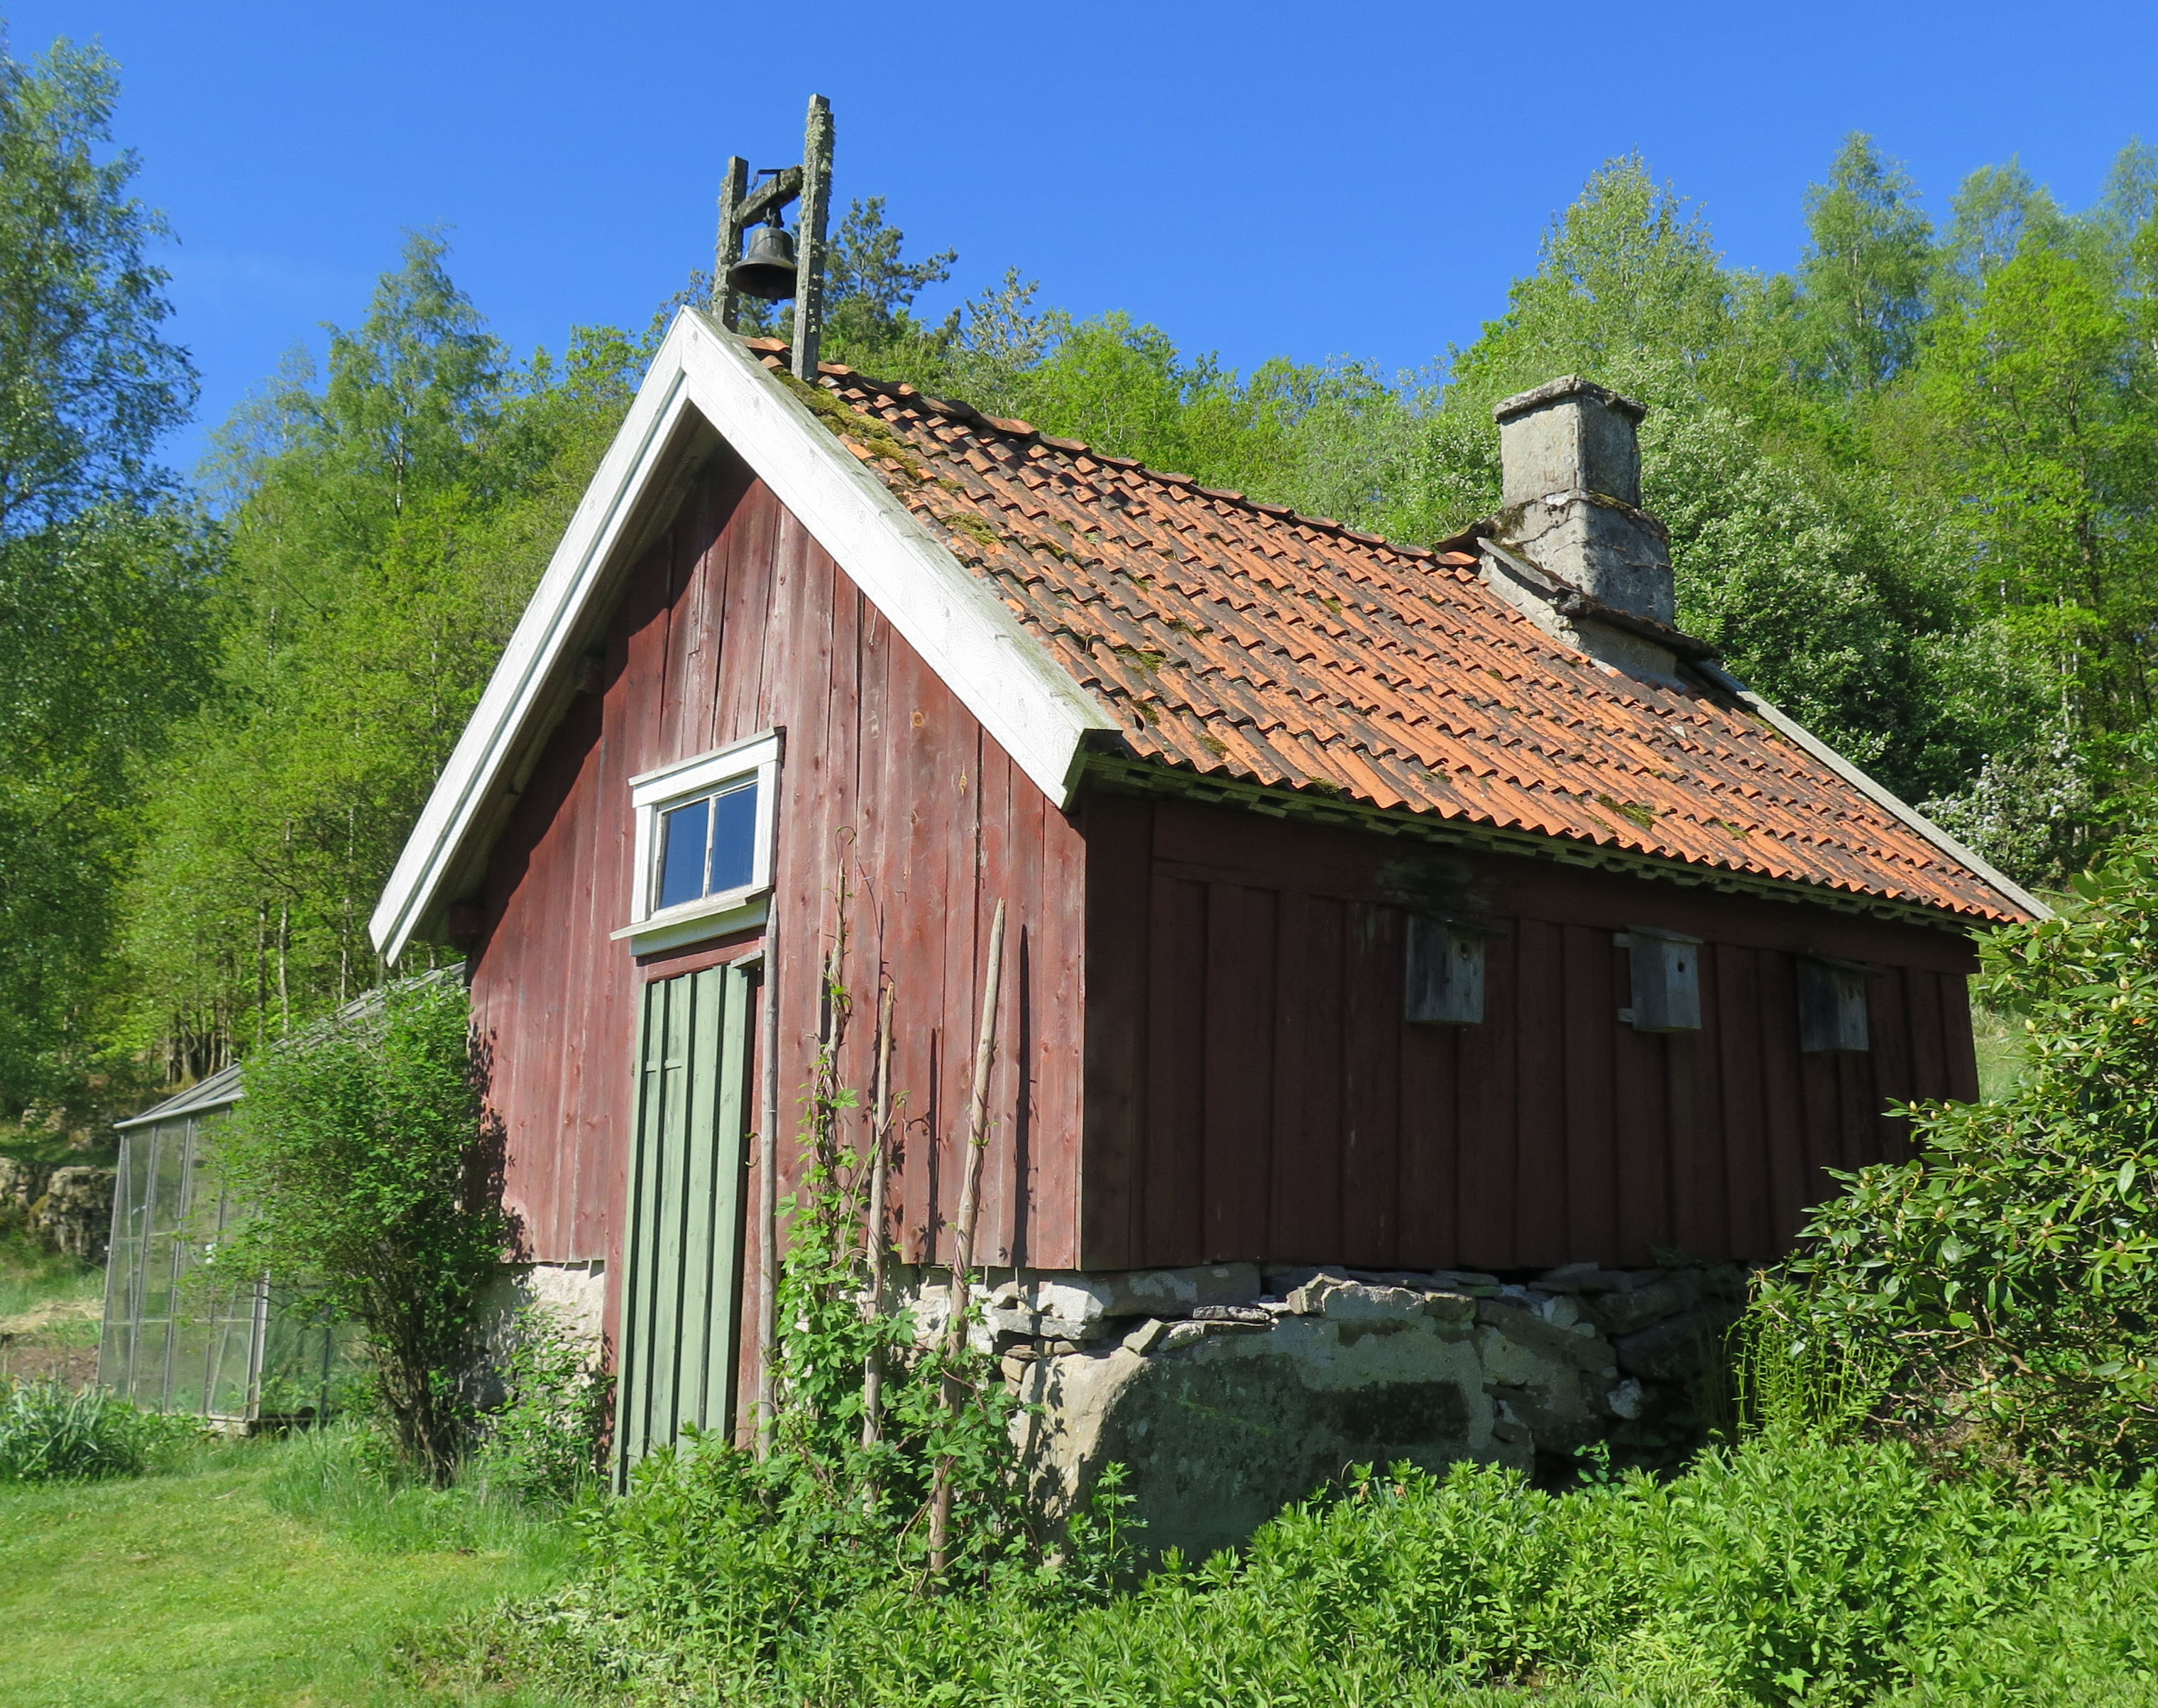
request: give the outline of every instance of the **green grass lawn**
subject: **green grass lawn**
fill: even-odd
[[[0,1325],[25,1316],[41,1314],[55,1309],[74,1312],[87,1307],[94,1311],[101,1308],[104,1284],[104,1269],[75,1257],[47,1251],[19,1232],[0,1232]]]
[[[503,1595],[534,1593],[562,1568],[566,1550],[559,1535],[469,1534],[464,1544],[416,1550],[350,1540],[346,1526],[287,1515],[271,1504],[271,1491],[304,1443],[250,1442],[205,1447],[173,1474],[102,1484],[0,1487],[0,1705],[14,1708],[104,1708],[108,1705],[217,1705],[217,1708],[474,1700],[431,1693],[397,1677],[391,1659],[400,1636],[480,1610]],[[456,1541],[437,1525],[433,1541]]]
[[[0,1232],[0,1375],[58,1376],[73,1385],[94,1378],[106,1277],[103,1267],[44,1249],[18,1232]]]

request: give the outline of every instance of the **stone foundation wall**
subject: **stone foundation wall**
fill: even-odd
[[[1744,1300],[1744,1276],[1734,1267],[1610,1271],[1576,1264],[1519,1282],[1470,1272],[1373,1272],[1236,1264],[1112,1275],[1046,1274],[995,1287],[973,1334],[976,1345],[999,1356],[1006,1381],[1026,1407],[1018,1426],[1040,1490],[1055,1509],[1083,1496],[1102,1464],[1122,1462],[1153,1551],[1175,1546],[1195,1556],[1241,1542],[1276,1511],[1364,1463],[1412,1463],[1437,1472],[1465,1459],[1549,1469],[1596,1441],[1653,1438],[1659,1428],[1683,1429],[1696,1408],[1698,1384]],[[910,1287],[925,1340],[942,1324],[942,1276]]]
[[[482,1406],[497,1405],[504,1398],[502,1375],[524,1312],[544,1311],[558,1330],[585,1347],[586,1359],[596,1365],[606,1356],[605,1265],[600,1259],[566,1262],[527,1262],[504,1265],[481,1299],[484,1359],[474,1378],[474,1396]]]

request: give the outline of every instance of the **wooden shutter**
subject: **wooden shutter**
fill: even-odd
[[[733,1380],[739,1343],[751,976],[747,968],[718,968],[647,984],[643,1002],[617,1401],[616,1447],[618,1478],[649,1449],[676,1441],[683,1423],[722,1432],[733,1426]]]

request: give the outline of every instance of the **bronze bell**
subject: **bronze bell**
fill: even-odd
[[[780,301],[795,297],[798,282],[798,262],[792,235],[776,221],[754,227],[746,254],[728,270],[727,282],[732,288],[767,301]]]

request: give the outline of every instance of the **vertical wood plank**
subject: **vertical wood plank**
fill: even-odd
[[[1564,1055],[1567,1047],[1562,933],[1559,926],[1526,918],[1518,924],[1516,1014],[1517,1155],[1515,1259],[1520,1266],[1553,1267],[1566,1260],[1568,1215]]]
[[[1204,1261],[1200,1181],[1204,1110],[1201,1073],[1205,1030],[1205,983],[1192,976],[1206,965],[1205,894],[1201,885],[1157,875],[1153,880],[1148,1018],[1147,1184],[1143,1202],[1145,1263],[1185,1264]]]
[[[1608,931],[1572,923],[1562,928],[1566,984],[1562,1016],[1568,1251],[1571,1259],[1615,1264],[1618,1260],[1617,1138],[1613,1098],[1615,1014],[1619,1004],[1613,987],[1613,954]]]
[[[1276,1149],[1283,1164],[1279,1222],[1282,1242],[1273,1253],[1284,1261],[1340,1262],[1352,1243],[1345,1200],[1348,1173],[1350,978],[1353,961],[1350,907],[1335,897],[1306,896],[1299,911],[1303,986],[1292,986],[1283,973],[1283,1028],[1293,1040],[1296,1096],[1281,1109]]]
[[[1114,1269],[1137,1267],[1141,1244],[1139,1184],[1145,1163],[1148,973],[1152,955],[1149,939],[1151,804],[1103,795],[1085,802],[1087,914],[1084,987],[1085,1068],[1082,1191],[1077,1261],[1081,1267]]]
[[[1510,932],[1490,938],[1486,948],[1485,1023],[1463,1029],[1459,1049],[1461,1261],[1470,1267],[1509,1269],[1515,1265],[1514,1198],[1515,1173],[1514,1160],[1518,985],[1515,972],[1519,935]]]
[[[1396,908],[1355,904],[1347,911],[1348,933],[1355,962],[1344,971],[1345,1006],[1343,1052],[1346,1070],[1344,1098],[1344,1255],[1352,1262],[1384,1269],[1398,1262],[1401,1180],[1400,1042],[1402,1028],[1399,971],[1404,965],[1403,915]]]
[[[1674,1244],[1670,1170],[1667,1050],[1663,1035],[1640,1032],[1612,1016],[1617,1173],[1617,1211],[1623,1262],[1636,1266],[1650,1263],[1655,1251]],[[1616,973],[1613,980],[1630,994],[1630,969]],[[1626,955],[1613,946],[1614,957]]]
[[[1220,883],[1207,890],[1204,1006],[1201,1182],[1205,1204],[1204,1255],[1205,1261],[1253,1258],[1265,1251],[1266,1165],[1272,1151],[1269,1085],[1253,1061],[1253,1042],[1268,1035],[1273,1007],[1276,927],[1273,895],[1269,892]]]
[[[1945,1091],[1941,1095],[1957,1101],[1976,1102],[1980,1091],[1967,977],[1954,973],[1934,974],[1937,1004],[1941,1016]]]
[[[1401,1117],[1402,1143],[1402,1223],[1400,1261],[1406,1268],[1435,1268],[1454,1266],[1459,1260],[1458,1187],[1459,1183],[1458,1103],[1454,1065],[1464,1027],[1410,1024],[1402,1025]]]
[[[724,1017],[721,970],[715,968],[670,983],[681,987],[687,1009],[687,1066],[683,1084],[684,1195],[679,1219],[683,1248],[679,1336],[683,1349],[678,1406],[684,1417],[701,1425],[714,1374],[706,1362],[713,1348],[712,1324],[723,1302],[714,1288],[717,1236],[718,1183],[714,1174],[719,1141],[715,1119]]]
[[[1675,1241],[1680,1250],[1704,1259],[1722,1261],[1732,1254],[1735,1241],[1727,1215],[1729,1161],[1720,1092],[1722,1003],[1718,983],[1722,963],[1716,944],[1703,944],[1697,960],[1702,1029],[1675,1035],[1668,1040]]]
[[[1727,1217],[1735,1257],[1763,1262],[1775,1252],[1770,1205],[1768,1144],[1763,1103],[1763,1051],[1759,1034],[1759,976],[1757,953],[1749,948],[1720,943],[1715,948],[1723,1150],[1727,1159]]]
[[[749,1037],[754,1004],[754,982],[748,969],[731,967],[722,974],[720,1046],[715,1071],[714,1230],[712,1345],[705,1360],[706,1382],[702,1413],[706,1428],[717,1432],[734,1430],[743,1411],[736,1396],[747,1296],[743,1287],[744,1203],[751,1095]]]

